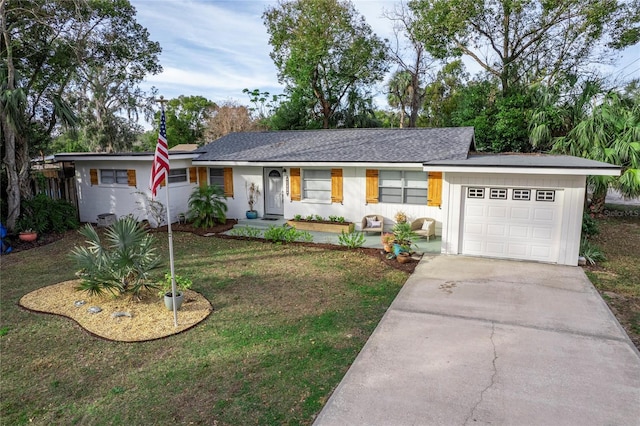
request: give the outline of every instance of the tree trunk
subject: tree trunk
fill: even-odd
[[[7,179],[7,200],[8,211],[6,227],[10,233],[15,230],[16,222],[20,214],[20,182],[18,170],[16,162],[16,136],[15,125],[12,121],[16,119],[17,115],[17,111],[8,111],[4,104],[0,101],[0,122],[5,148],[5,155],[3,161],[6,167]],[[0,1],[0,30],[5,43],[6,55],[7,79],[6,87],[10,97],[15,95],[15,67],[13,61],[11,41],[9,37],[10,35],[6,25],[6,0]]]
[[[606,187],[603,189],[596,189],[592,195],[592,199],[589,208],[589,213],[596,216],[600,217],[603,215],[605,206],[605,201],[607,193],[607,189]]]

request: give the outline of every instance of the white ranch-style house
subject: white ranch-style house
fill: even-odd
[[[619,166],[574,157],[527,154],[498,154],[486,155],[475,153],[473,127],[458,128],[354,129],[232,133],[194,151],[170,151],[171,171],[168,180],[172,220],[177,221],[180,213],[186,213],[188,196],[197,185],[216,184],[225,189],[229,218],[242,218],[248,209],[246,187],[253,182],[259,186],[262,195],[254,207],[260,217],[292,218],[296,215],[340,216],[355,223],[358,230],[363,216],[374,214],[384,217],[385,229],[391,229],[397,211],[404,211],[410,220],[426,217],[436,220],[436,234],[442,238],[441,253],[459,254],[577,265],[587,175],[620,175]],[[56,161],[75,161],[80,221],[96,223],[99,214],[111,213],[117,216],[132,214],[140,219],[149,219],[143,207],[145,197],[140,192],[150,195],[149,182],[153,153],[102,154],[88,153],[65,153],[56,155]],[[166,202],[164,190],[160,190],[155,200]]]

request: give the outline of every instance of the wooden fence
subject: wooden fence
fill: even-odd
[[[78,204],[75,175],[75,170],[68,168],[50,169],[34,170],[32,178],[34,194],[43,193],[53,199],[62,199],[69,202],[78,209]]]

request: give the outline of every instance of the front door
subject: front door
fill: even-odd
[[[264,168],[265,194],[265,215],[284,215],[284,196],[282,191],[283,187],[283,178],[282,176],[283,172],[282,168]]]

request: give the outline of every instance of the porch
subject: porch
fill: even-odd
[[[281,226],[287,223],[284,218],[276,218],[266,219],[262,218],[254,219],[250,219],[240,218],[234,228],[239,228],[250,227],[263,231],[267,229],[271,226]],[[425,238],[419,238],[416,242],[416,251],[424,253],[439,254],[441,251],[441,236],[432,237],[428,242]],[[335,233],[319,232],[314,231],[309,233],[313,236],[313,242],[315,243],[339,245],[338,238],[340,234]],[[365,241],[362,247],[373,248],[378,248],[382,249],[380,234],[369,233],[365,233]]]

